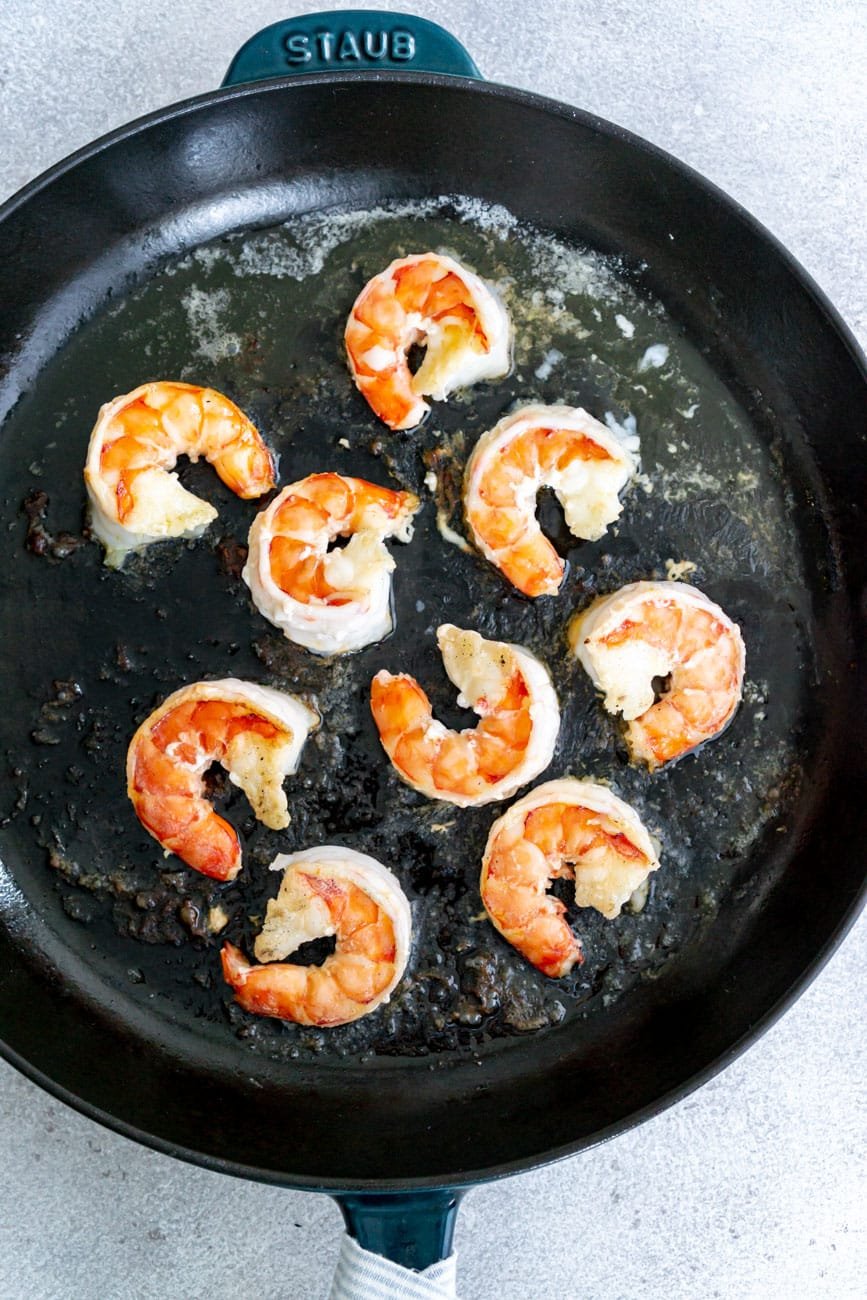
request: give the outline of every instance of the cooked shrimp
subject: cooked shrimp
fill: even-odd
[[[270,869],[285,871],[277,898],[268,902],[264,926],[253,947],[260,966],[249,964],[239,949],[227,943],[221,953],[224,976],[244,1010],[308,1025],[333,1026],[355,1021],[388,1000],[406,968],[411,940],[411,915],[408,901],[394,875],[376,859],[347,848],[329,845],[275,858]],[[285,963],[281,960],[309,940],[336,935],[336,949],[320,966]]]
[[[103,405],[90,438],[84,477],[91,506],[92,530],[106,549],[106,563],[116,568],[122,564],[127,552],[164,538],[198,536],[218,514],[214,507],[184,489],[172,470],[182,453],[194,462],[202,456],[213,465],[223,482],[243,499],[259,497],[276,484],[272,458],[256,428],[230,400],[214,390],[180,382],[153,382],[145,384]]]
[[[371,684],[371,707],[384,749],[401,778],[420,793],[461,806],[473,806],[504,799],[544,770],[551,761],[560,723],[559,706],[547,668],[527,650],[511,644],[485,640],[477,633],[442,624],[436,633],[447,676],[459,690],[458,705],[472,709],[483,719],[475,729],[453,732],[433,718],[429,698],[412,676],[379,671]]]
[[[529,405],[502,420],[477,442],[465,473],[465,511],[474,542],[482,552],[522,593],[533,597],[557,593],[563,577],[565,563],[542,532],[535,514],[536,496],[542,486],[553,488],[564,510],[568,527],[577,538],[596,541],[622,512],[619,494],[636,468],[632,457],[609,431],[580,407]]]
[[[632,758],[646,762],[651,770],[687,753],[725,729],[740,702],[745,663],[745,650],[739,627],[698,589],[677,581],[645,581],[629,585],[597,601],[573,619],[568,635],[573,650],[603,696],[606,709],[628,720],[627,739]],[[656,698],[654,679],[668,679],[665,692]]]
[[[255,519],[249,534],[249,555],[243,574],[258,610],[289,639],[319,654],[346,653],[381,639],[391,631],[391,573],[396,566],[382,539],[393,536],[406,543],[412,536],[412,517],[420,502],[415,495],[332,473],[312,475],[283,489],[277,498]],[[339,536],[351,536],[347,547],[328,551],[328,546]]]
[[[655,849],[636,812],[604,786],[570,777],[543,784],[515,803],[491,827],[483,859],[480,888],[485,909],[499,933],[544,974],[556,978],[566,975],[575,963],[583,960],[580,942],[565,920],[565,904],[547,893],[553,878],[574,878],[576,905],[595,909],[608,919],[618,916],[622,906],[659,864]]]
[[[504,307],[483,281],[448,257],[430,252],[397,259],[367,283],[354,304],[346,325],[345,341],[350,369],[357,386],[379,418],[396,431],[417,426],[429,410],[425,395],[440,400],[457,388],[506,374],[510,364],[510,323]],[[423,362],[415,374],[409,370],[408,349],[421,342],[426,348]]]
[[[127,760],[128,795],[142,824],[167,852],[175,853],[192,868],[218,880],[232,880],[241,868],[241,847],[235,830],[216,813],[204,795],[204,775],[214,762],[219,762],[248,798],[258,819],[271,829],[283,829],[290,821],[283,781],[286,775],[295,773],[306,736],[318,722],[317,714],[298,698],[273,689],[237,679],[193,683],[173,693],[141,724],[130,743]]]

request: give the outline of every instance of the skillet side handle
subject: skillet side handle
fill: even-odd
[[[456,1218],[463,1191],[448,1188],[401,1193],[379,1194],[344,1194],[336,1197],[345,1220],[348,1232],[363,1248],[408,1268],[420,1271],[451,1255]]]
[[[222,83],[223,87],[295,74],[331,71],[408,71],[446,74],[480,79],[481,75],[475,63],[459,41],[438,24],[414,16],[374,10],[338,10],[295,17],[268,26],[249,39],[234,57]]]

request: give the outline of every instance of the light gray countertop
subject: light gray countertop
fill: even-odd
[[[558,1296],[604,1300],[689,1300],[701,1296],[861,1300],[867,1276],[867,1191],[864,1181],[867,1056],[863,998],[867,920],[862,918],[806,995],[750,1052],[680,1105],[607,1145],[563,1163],[477,1190],[465,1201],[457,1234],[460,1288],[465,1300]],[[817,5],[806,0],[724,0],[706,5],[638,0],[561,0],[530,5],[518,0],[422,0],[380,8],[413,10],[455,31],[487,76],[579,105],[631,129],[688,162],[739,200],[780,238],[824,288],[864,345],[867,339],[864,221],[867,210],[867,43],[862,2]],[[184,1165],[135,1145],[76,1114],[3,1065],[0,1069],[0,1296],[33,1298],[258,1297],[319,1297],[327,1288],[339,1244],[340,1215],[329,1199],[249,1184]],[[259,27],[302,9],[288,4],[157,0],[146,8],[125,0],[9,0],[0,11],[0,198],[11,193],[56,160],[129,118],[217,85],[236,48]]]

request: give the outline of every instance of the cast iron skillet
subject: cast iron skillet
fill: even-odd
[[[640,289],[663,303],[766,439],[788,482],[794,534],[805,556],[812,681],[800,746],[806,778],[788,811],[786,834],[769,835],[749,888],[724,897],[712,926],[660,978],[637,986],[603,1014],[518,1039],[478,1060],[457,1051],[433,1068],[401,1056],[277,1067],[225,1038],[192,1036],[168,998],[157,1009],[131,995],[104,952],[76,941],[20,803],[16,757],[28,743],[46,674],[81,642],[89,606],[107,598],[83,589],[73,571],[25,553],[17,489],[4,485],[4,748],[9,769],[0,880],[0,1028],[5,1056],[56,1096],[130,1137],[168,1153],[229,1173],[337,1195],[352,1231],[369,1247],[420,1268],[449,1250],[459,1188],[579,1151],[657,1112],[721,1069],[789,1004],[830,953],[854,917],[864,882],[863,845],[867,839],[864,649],[860,631],[865,587],[865,369],[846,327],[801,269],[747,214],[687,168],[625,132],[578,110],[477,80],[473,63],[439,28],[395,15],[343,14],[279,23],[251,40],[232,64],[227,87],[123,128],[63,162],[8,203],[0,215],[2,417],[11,416],[70,337],[114,296],[148,279],[165,259],[232,230],[274,224],[301,210],[457,193],[488,199],[555,234],[622,257]],[[37,424],[10,451],[16,465],[37,457],[50,432]],[[371,43],[366,55],[363,30],[387,33]]]

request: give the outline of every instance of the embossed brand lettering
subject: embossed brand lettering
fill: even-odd
[[[355,36],[350,30],[343,33],[337,52],[337,58],[343,60],[353,59],[358,60],[361,56]]]
[[[324,60],[329,60],[332,56],[333,51],[334,33],[326,31],[317,33],[315,38],[319,49],[320,57]]]
[[[390,33],[383,30],[364,29],[357,33],[348,29],[341,32],[322,30],[311,33],[295,32],[285,38],[286,57],[289,64],[295,66],[307,63],[317,57],[323,63],[338,61],[345,63],[350,62],[380,61],[386,59],[396,62],[410,62],[416,54],[415,37],[408,31],[399,28]]]
[[[312,58],[308,38],[305,34],[300,33],[288,36],[286,43],[288,60],[289,64],[299,64],[307,62]]]
[[[387,54],[388,46],[387,34],[381,31],[377,32],[366,30],[362,33],[364,54],[371,59],[378,60],[383,58]]]
[[[415,40],[411,33],[405,31],[397,30],[392,33],[391,50],[392,58],[399,61],[409,61],[415,56]]]

